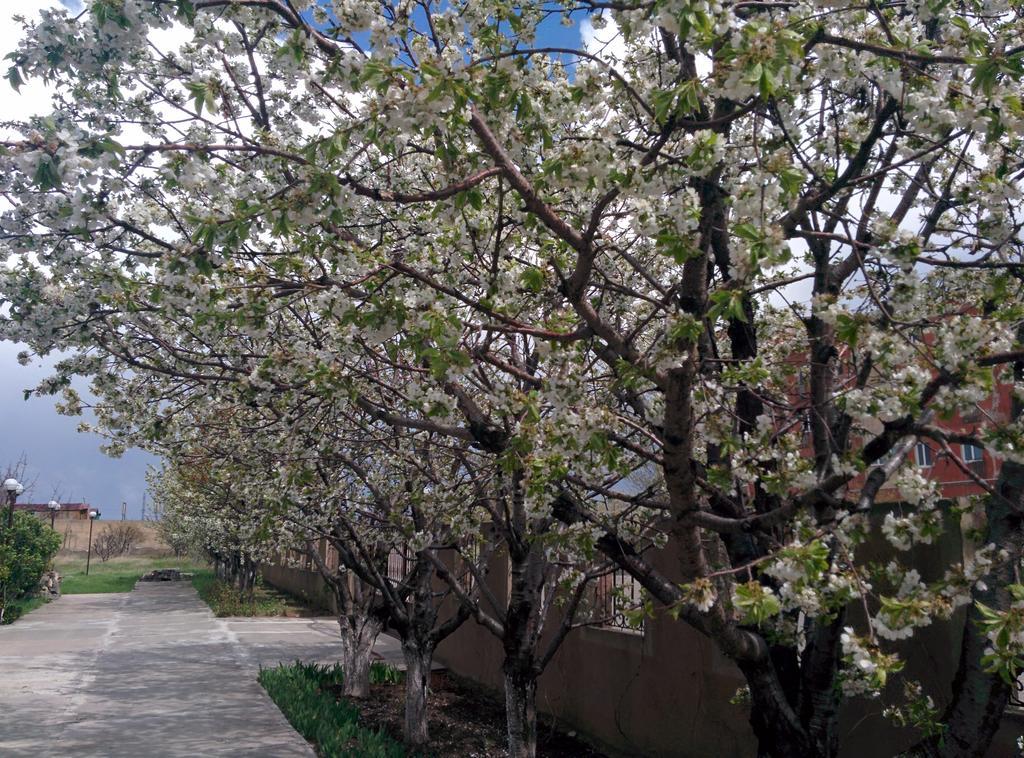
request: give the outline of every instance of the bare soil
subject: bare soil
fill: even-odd
[[[443,758],[458,756],[468,758],[503,758],[507,755],[504,704],[482,687],[444,672],[433,672],[429,702],[429,726],[431,739],[428,754]],[[358,702],[361,723],[372,729],[381,729],[400,742],[404,715],[404,684],[390,685],[371,685],[370,697]],[[538,756],[545,758],[606,758],[605,754],[596,750],[569,731],[563,731],[550,719],[540,716],[538,720]]]

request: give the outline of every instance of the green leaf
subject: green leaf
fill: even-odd
[[[33,175],[33,180],[41,190],[49,190],[59,188],[62,182],[56,164],[56,159],[48,155],[44,155],[39,162]]]
[[[724,318],[742,322],[746,322],[746,314],[744,308],[744,294],[742,290],[729,288],[715,291],[710,295],[711,307],[708,311],[708,317],[712,319]]]
[[[776,174],[784,193],[790,196],[798,195],[803,185],[805,177],[803,172],[794,166],[789,166]]]
[[[991,95],[997,83],[1000,69],[998,60],[992,59],[983,59],[975,64],[972,74],[972,88],[979,89],[987,96]]]
[[[16,65],[12,65],[8,70],[5,76],[11,87],[20,93],[20,88],[24,83],[19,67]],[[8,55],[9,59],[12,56]]]
[[[200,82],[189,82],[185,84],[186,89],[192,94],[195,110],[201,115],[203,105],[206,99],[206,91],[207,87],[206,83]]]
[[[756,581],[751,581],[736,587],[733,598],[734,606],[743,613],[743,624],[759,625],[772,617],[781,613],[781,604],[772,592]]]
[[[191,0],[177,0],[176,7],[176,14],[178,18],[183,20],[190,25],[194,23],[196,16],[196,10],[195,6]]]
[[[851,348],[855,348],[858,340],[859,333],[862,323],[860,319],[855,316],[846,314],[839,314],[836,319],[836,335],[842,341],[848,344]]]
[[[531,267],[523,271],[520,277],[523,286],[528,290],[535,293],[539,292],[543,289],[545,281],[545,275],[544,271],[536,267]]]
[[[673,113],[676,95],[675,90],[657,90],[650,95],[650,101],[653,106],[656,120],[660,122],[666,121],[669,115]]]
[[[673,231],[663,230],[656,235],[657,248],[658,252],[671,258],[678,264],[682,265],[688,260],[699,255],[700,251],[687,239],[683,238]]]
[[[123,0],[94,0],[90,10],[97,26],[101,27],[108,23],[113,23],[124,29],[129,29],[130,23],[123,10]]]
[[[760,229],[753,224],[748,222],[742,222],[733,225],[732,229],[733,233],[740,237],[749,241],[761,241],[762,235]]]
[[[688,314],[684,314],[677,319],[669,329],[666,336],[669,342],[676,343],[682,341],[691,343],[695,343],[699,338],[704,328],[701,321]]]

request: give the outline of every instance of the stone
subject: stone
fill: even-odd
[[[39,588],[39,593],[45,597],[59,597],[61,593],[60,588],[61,576],[55,571],[50,570],[44,573],[40,579]]]
[[[154,582],[181,581],[187,577],[187,575],[183,575],[179,568],[168,568],[166,569],[156,569],[149,572],[139,579],[143,582]]]

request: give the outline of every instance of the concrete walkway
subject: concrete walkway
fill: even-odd
[[[139,758],[214,756],[314,756],[312,749],[290,726],[256,681],[258,669],[294,660],[336,662],[339,637],[334,619],[216,619],[188,583],[140,583],[131,594],[67,595],[0,630],[0,756]],[[401,659],[396,640],[382,636],[376,650],[386,660]]]

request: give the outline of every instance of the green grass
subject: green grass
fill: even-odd
[[[258,583],[251,597],[242,592],[232,585],[218,580],[212,570],[205,569],[195,572],[193,583],[201,599],[206,602],[217,617],[270,617],[310,615],[310,609],[303,601],[279,590]]]
[[[399,685],[403,683],[405,679],[405,673],[392,665],[381,661],[374,661],[370,663],[369,678],[371,684]]]
[[[46,598],[42,596],[32,596],[34,597],[23,598],[9,603],[5,609],[3,622],[5,625],[12,623],[23,616],[48,602]]]
[[[85,558],[57,558],[56,569],[62,576],[61,591],[66,594],[105,593],[130,592],[139,578],[150,570],[158,568],[180,568],[184,571],[194,572],[202,569],[202,566],[187,558],[161,557],[125,557],[113,558],[106,562],[99,561],[94,557],[91,563],[88,576],[85,575]]]
[[[305,738],[315,743],[319,754],[325,758],[403,758],[406,754],[402,745],[380,731],[359,726],[359,710],[347,701],[338,699],[335,694],[342,681],[341,667],[298,663],[260,670],[259,681],[295,729]]]

